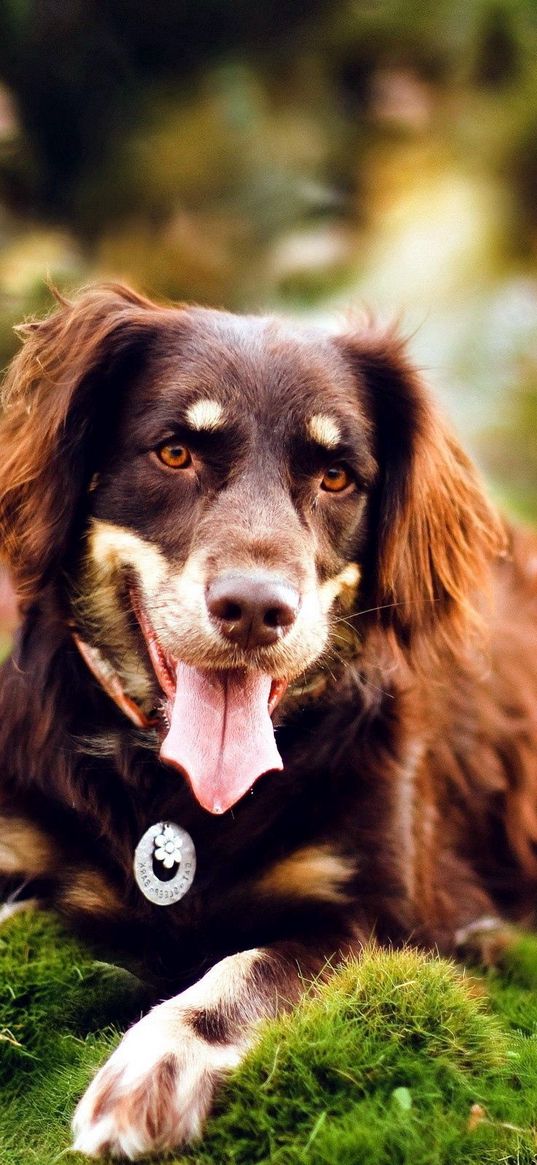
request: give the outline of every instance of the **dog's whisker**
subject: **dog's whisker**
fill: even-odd
[[[342,616],[335,616],[335,621],[339,621],[352,620],[368,614],[384,610],[402,607],[413,607],[425,604],[435,604],[440,601],[435,597],[427,598],[404,600],[379,605]]]

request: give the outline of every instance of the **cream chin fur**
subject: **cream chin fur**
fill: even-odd
[[[312,585],[305,591],[297,621],[285,637],[272,647],[260,650],[259,654],[249,652],[247,658],[242,650],[227,642],[210,619],[205,600],[205,582],[204,559],[192,553],[182,569],[175,571],[153,602],[153,609],[158,609],[158,633],[164,646],[175,656],[175,645],[180,644],[180,659],[193,666],[222,667],[251,667],[270,672],[273,678],[294,678],[322,653],[326,644],[328,630],[316,587]],[[147,594],[148,610],[151,616],[151,596]]]

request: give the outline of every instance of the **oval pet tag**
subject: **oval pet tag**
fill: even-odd
[[[194,843],[187,831],[172,822],[159,822],[149,827],[143,835],[136,848],[134,858],[134,872],[137,885],[148,900],[157,905],[167,906],[179,901],[189,890],[194,879],[196,867],[196,856]]]

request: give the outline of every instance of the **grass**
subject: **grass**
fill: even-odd
[[[533,1124],[537,1110],[537,937],[521,936],[507,956],[501,971],[474,978],[440,959],[413,952],[368,951],[361,962],[345,966],[318,995],[310,993],[296,1013],[266,1027],[259,1046],[226,1087],[203,1142],[189,1153],[172,1156],[173,1165],[379,1165],[501,1165],[534,1165],[537,1159],[537,1135]],[[0,1165],[51,1165],[62,1160],[77,1165],[85,1159],[68,1152],[70,1116],[77,1098],[94,1070],[120,1038],[112,1023],[125,1024],[140,1011],[139,984],[126,973],[95,961],[46,914],[14,916],[0,931]]]

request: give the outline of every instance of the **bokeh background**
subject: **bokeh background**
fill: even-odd
[[[64,291],[97,278],[122,278],[150,294],[249,310],[272,308],[336,326],[344,314],[369,308],[382,320],[399,319],[412,351],[508,510],[528,520],[537,515],[537,0],[260,0],[0,0],[0,363],[5,364],[16,347],[12,323],[50,306],[47,278]]]

